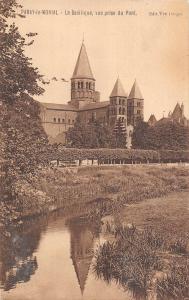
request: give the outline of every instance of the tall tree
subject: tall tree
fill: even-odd
[[[20,35],[18,28],[15,23],[10,23],[10,19],[22,16],[15,12],[20,7],[15,0],[1,0],[0,5],[0,54],[1,52],[0,61],[0,99],[4,102],[11,103],[17,99],[21,96],[27,94],[31,96],[35,95],[39,95],[43,93],[44,89],[39,86],[38,82],[43,80],[43,76],[39,74],[38,69],[32,66],[31,58],[27,57],[24,52],[25,47],[31,45],[34,41],[30,39],[37,34],[35,33],[29,33],[24,37]]]
[[[115,138],[114,142],[115,144],[115,148],[126,148],[127,135],[126,128],[125,124],[119,119],[118,119],[115,125],[114,132]]]
[[[77,119],[74,126],[68,130],[67,135],[66,134],[68,144],[67,145],[68,147],[85,148],[99,148],[112,147],[114,137],[113,133],[109,127],[109,126],[103,124],[96,120],[91,120],[91,122],[87,124],[85,124],[78,119]]]
[[[179,150],[185,150],[189,149],[189,128],[179,124],[179,123],[168,121],[170,120],[166,120],[162,122],[158,122],[155,126],[149,126],[146,122],[141,122],[135,127],[132,140],[133,148],[146,149],[156,149]]]
[[[0,102],[1,106],[0,113],[0,133],[1,137],[0,144],[0,157],[6,161],[7,171],[7,179],[9,186],[20,176],[25,177],[28,173],[33,172],[37,169],[39,165],[45,163],[45,154],[47,142],[47,138],[41,124],[40,115],[40,108],[38,103],[33,98],[33,96],[42,94],[45,90],[39,85],[44,81],[37,68],[33,67],[32,60],[25,55],[25,48],[33,43],[31,39],[37,33],[28,33],[26,37],[22,37],[15,23],[10,23],[13,19],[20,16],[17,11],[20,7],[15,0],[0,0],[0,64]]]

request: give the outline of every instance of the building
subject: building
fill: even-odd
[[[164,117],[157,121],[154,115],[151,115],[148,121],[148,123],[151,127],[152,126],[160,124],[169,122],[176,123],[177,123],[186,127],[189,127],[189,120],[185,117],[184,112],[184,106],[182,102],[181,106],[179,103],[177,103],[172,113],[171,111],[170,111],[167,117]]]
[[[71,80],[71,98],[68,104],[41,103],[41,117],[43,126],[51,142],[60,142],[65,143],[66,133],[70,127],[74,126],[76,119],[79,118],[82,122],[87,123],[95,119],[102,123],[115,127],[117,120],[121,120],[127,131],[128,140],[127,145],[128,149],[131,145],[131,138],[133,126],[135,126],[138,119],[143,119],[144,100],[136,80],[135,81],[128,97],[123,87],[119,76],[107,101],[100,101],[100,92],[95,90],[95,83],[96,81],[92,72],[89,61],[84,42],[83,41]]]

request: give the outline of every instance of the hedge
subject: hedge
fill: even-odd
[[[123,160],[126,162],[181,162],[179,161],[185,162],[189,162],[189,151],[182,151],[162,150],[158,150],[124,149],[105,149],[107,148],[99,149],[87,149],[65,148],[60,146],[55,149],[49,152],[50,159],[55,160],[59,159],[60,160],[70,161],[75,160],[87,160],[85,159],[92,160]]]

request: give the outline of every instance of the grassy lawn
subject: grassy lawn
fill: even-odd
[[[123,209],[119,215],[119,218],[122,223],[134,223],[137,227],[142,228],[149,226],[158,231],[166,231],[170,233],[189,233],[189,192],[188,190],[171,193],[165,197],[162,197],[145,200],[139,203],[131,204],[127,206]]]
[[[162,197],[144,200],[138,203],[131,203],[127,205],[111,219],[107,217],[103,218],[104,227],[104,231],[106,242],[101,245],[96,253],[96,257],[93,268],[97,276],[107,282],[113,281],[132,294],[134,299],[183,300],[188,299],[189,295],[189,189],[182,191],[176,191]]]

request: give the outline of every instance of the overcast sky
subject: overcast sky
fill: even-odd
[[[129,93],[135,78],[136,78],[144,98],[144,113],[147,120],[152,112],[159,118],[173,109],[177,102],[184,103],[186,116],[189,118],[189,7],[186,0],[110,0],[93,1],[88,0],[20,0],[25,9],[38,10],[46,9],[57,10],[58,15],[27,15],[25,19],[19,18],[17,22],[22,33],[33,32],[39,33],[34,44],[27,49],[27,54],[33,58],[33,62],[47,78],[55,77],[70,80],[72,75],[84,35],[85,43],[91,66],[96,82],[96,89],[101,92],[101,101],[107,101],[118,75],[122,82],[126,92]],[[49,86],[45,85],[46,91],[38,100],[42,102],[65,103],[70,100],[70,83],[57,82],[53,81]],[[71,10],[92,11],[93,16],[78,16],[65,14],[65,10],[72,12]],[[117,15],[96,16],[95,12],[109,12],[114,11]],[[135,11],[135,16],[128,16],[125,11]],[[117,16],[118,10],[123,11],[124,15]],[[158,14],[153,16],[149,13]]]

